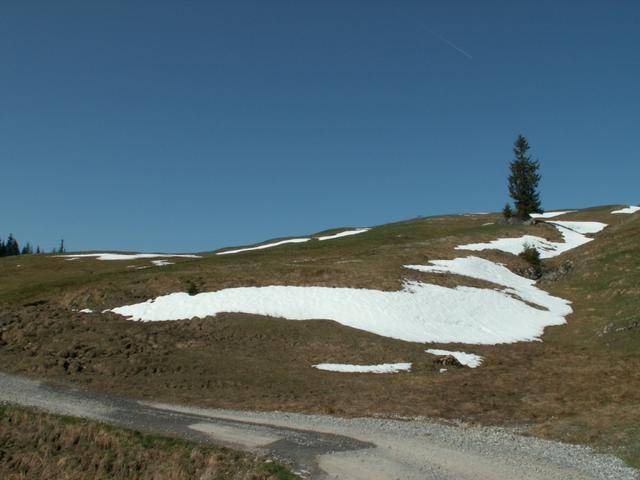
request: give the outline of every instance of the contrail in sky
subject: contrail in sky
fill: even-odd
[[[430,29],[427,30],[434,36],[440,40],[456,50],[468,58],[471,59],[473,58],[472,55],[467,52],[453,43],[443,36],[434,31]]]

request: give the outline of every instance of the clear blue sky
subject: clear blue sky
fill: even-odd
[[[524,133],[541,163],[543,207],[547,209],[640,201],[640,1],[399,1],[353,0],[103,1],[4,1],[0,2],[0,151],[2,208],[0,237],[9,234],[51,248],[63,237],[72,250],[200,251],[341,226],[364,226],[417,216],[452,212],[500,210],[508,198],[505,180],[516,134]]]

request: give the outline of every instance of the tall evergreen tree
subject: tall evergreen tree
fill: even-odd
[[[525,137],[519,134],[513,148],[515,157],[510,164],[510,174],[508,180],[508,185],[510,196],[514,199],[515,209],[514,215],[522,219],[529,219],[531,213],[542,212],[539,194],[537,190],[538,184],[541,178],[538,172],[539,168],[539,161],[533,160],[527,153],[530,147]]]
[[[0,257],[2,257],[6,256],[7,252],[6,251],[6,245],[2,239],[0,239]]]

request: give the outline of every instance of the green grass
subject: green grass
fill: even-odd
[[[274,478],[278,480],[294,480],[298,477],[291,473],[287,468],[282,465],[275,463],[266,463],[263,468],[265,472]]]

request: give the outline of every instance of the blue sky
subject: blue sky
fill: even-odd
[[[0,236],[14,235],[51,249],[62,237],[71,250],[201,251],[342,226],[366,226],[423,215],[452,212],[500,210],[508,198],[506,179],[515,135],[524,133],[542,167],[541,197],[544,209],[639,202],[640,157],[636,145],[640,135],[640,3],[636,1],[454,1],[298,0],[43,2],[2,2],[0,10],[0,164],[2,168]]]

